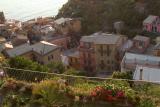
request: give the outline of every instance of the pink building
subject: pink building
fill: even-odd
[[[143,30],[149,32],[160,33],[160,17],[158,16],[149,15],[143,22]]]

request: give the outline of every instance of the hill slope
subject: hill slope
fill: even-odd
[[[85,34],[89,34],[100,30],[109,31],[113,31],[113,22],[118,21],[124,21],[126,26],[126,30],[124,32],[125,34],[129,34],[134,35],[134,32],[138,32],[141,31],[142,22],[149,14],[158,15],[160,16],[160,10],[159,12],[160,6],[160,0],[69,0],[60,10],[58,15],[56,16],[59,17],[81,17],[82,19],[82,29]]]

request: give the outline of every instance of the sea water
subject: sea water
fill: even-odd
[[[6,18],[9,19],[15,19],[17,20],[24,21],[35,18],[40,17],[44,17],[53,16],[57,15],[57,14],[59,10],[68,0],[0,0],[0,11],[3,11],[5,15]]]

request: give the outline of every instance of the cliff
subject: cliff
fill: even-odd
[[[159,12],[160,6],[160,0],[69,0],[60,10],[57,16],[57,18],[60,17],[77,17],[82,19],[82,29],[84,34],[88,34],[101,30],[106,31],[110,31],[110,32],[114,31],[113,27],[113,23],[116,21],[124,21],[125,23],[125,31],[122,33],[127,34],[132,36],[136,34],[134,33],[138,33],[141,31],[142,27],[142,21],[150,14],[155,15],[159,15],[160,17],[160,10]]]

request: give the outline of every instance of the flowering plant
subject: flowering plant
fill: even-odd
[[[123,87],[123,86],[121,87],[117,85],[113,84],[105,84],[97,86],[91,91],[90,95],[93,99],[101,101],[113,102],[118,101],[123,101],[127,98],[130,97],[130,93],[132,96],[133,91],[134,90],[132,90],[127,87]]]

